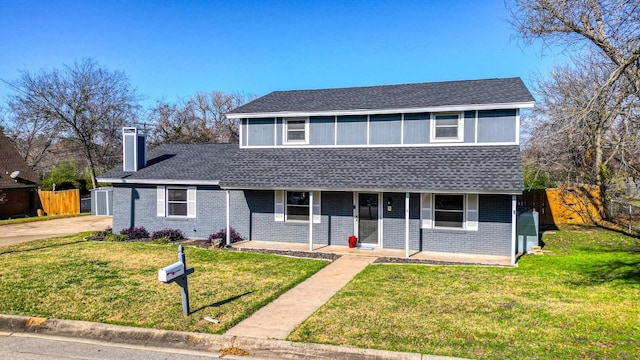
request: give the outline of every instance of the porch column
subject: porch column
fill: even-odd
[[[313,199],[313,191],[309,191],[309,251],[313,251]]]
[[[512,234],[511,255],[511,264],[515,266],[515,253],[517,236],[516,229],[516,223],[517,199],[516,195],[512,195],[512,216],[511,220],[512,224]]]
[[[405,193],[405,257],[409,259],[409,194],[410,196],[409,192]]]
[[[230,246],[230,195],[230,191],[226,189],[226,246]]]

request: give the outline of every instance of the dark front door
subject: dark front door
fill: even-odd
[[[378,202],[379,195],[376,193],[358,193],[358,235],[360,243],[366,245],[379,245],[379,227],[378,223],[379,217],[379,206]]]

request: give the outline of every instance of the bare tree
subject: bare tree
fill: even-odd
[[[23,70],[20,78],[11,82],[5,81],[13,91],[9,96],[9,106],[14,116],[13,121],[16,131],[22,133],[28,148],[23,150],[27,157],[37,162],[37,157],[31,148],[36,142],[45,139],[53,141],[59,136],[75,141],[79,146],[88,164],[93,186],[97,187],[96,176],[97,172],[111,165],[112,161],[104,161],[105,155],[117,150],[119,138],[114,130],[120,128],[133,118],[138,108],[137,97],[124,73],[117,71],[112,72],[99,66],[93,59],[86,59],[69,66],[64,66],[62,70],[55,69],[51,70],[44,69],[34,74]],[[36,147],[41,151],[47,144]]]
[[[237,120],[228,119],[224,114],[254,98],[254,96],[235,93],[226,93],[219,91],[197,93],[192,97],[177,104],[173,104],[163,101],[158,101],[155,107],[151,110],[150,121],[156,125],[152,135],[153,142],[158,143],[237,143],[239,138],[239,128]]]
[[[539,39],[543,41],[545,45],[559,45],[574,49],[590,46],[602,52],[615,66],[607,83],[615,83],[620,76],[625,76],[630,85],[636,93],[640,92],[640,5],[640,1],[636,0],[516,0],[514,5],[508,6],[512,16],[511,22],[526,44],[530,44]]]
[[[638,155],[638,109],[640,90],[640,0],[515,0],[508,6],[512,15],[512,24],[525,44],[531,44],[537,40],[542,40],[543,46],[558,45],[575,52],[570,64],[555,66],[551,77],[538,77],[535,81],[539,102],[529,123],[531,134],[524,147],[524,158],[550,172],[559,180],[600,185],[605,190],[606,182],[610,180],[614,171],[617,178],[629,174],[638,175],[634,160]]]

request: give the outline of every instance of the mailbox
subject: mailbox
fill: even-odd
[[[158,270],[158,280],[166,283],[171,281],[175,279],[180,276],[185,274],[185,266],[183,262],[177,262],[165,267]]]

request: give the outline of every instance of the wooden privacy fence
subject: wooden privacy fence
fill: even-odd
[[[79,189],[70,189],[72,190],[52,191],[43,191],[39,190],[38,193],[41,207],[47,215],[55,215],[80,214],[80,194]]]
[[[518,197],[518,205],[532,208],[538,212],[540,225],[575,224],[588,224],[600,221],[604,210],[600,193],[600,189],[596,186],[587,186],[582,186],[567,188],[558,188],[535,190],[528,190],[524,191],[523,195]]]

